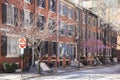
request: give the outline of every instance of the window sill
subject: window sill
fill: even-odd
[[[31,2],[25,0],[26,3],[31,4]]]
[[[73,36],[67,36],[71,38]]]
[[[14,27],[16,25],[7,23],[8,26],[13,26]]]
[[[59,15],[64,17],[66,17],[62,14]]]
[[[65,37],[65,35],[61,34],[60,35],[61,37]]]
[[[46,8],[39,6],[39,8],[44,9]]]
[[[49,10],[51,13],[57,13],[55,11]]]
[[[39,32],[46,32],[43,30],[39,30]]]
[[[10,58],[18,58],[20,56],[18,55],[8,55],[5,57]]]

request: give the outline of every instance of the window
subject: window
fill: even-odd
[[[7,24],[10,25],[14,25],[14,7],[10,5],[7,5]]]
[[[83,39],[85,39],[85,32],[86,32],[84,27],[82,30]]]
[[[63,4],[60,4],[60,7],[59,12],[62,16],[63,14]]]
[[[82,23],[85,24],[85,14],[83,12],[82,17]]]
[[[68,15],[70,19],[74,19],[74,10],[73,10],[70,8],[68,9],[69,11]]]
[[[37,21],[37,26],[40,30],[44,30],[46,20],[45,16],[39,15]]]
[[[69,37],[74,36],[74,26],[70,25],[68,27],[68,36],[71,36]]]
[[[18,36],[17,38],[15,37],[8,36],[7,41],[7,57],[19,57],[20,49],[18,45]]]
[[[100,32],[98,32],[98,41],[100,38]]]
[[[89,31],[89,35],[88,36],[90,40],[91,37],[91,31]]]
[[[37,5],[40,7],[45,8],[46,6],[46,0],[37,0]]]
[[[65,5],[63,5],[63,15],[66,16],[67,16],[67,11],[68,13],[67,9],[67,6]]]
[[[51,31],[53,32],[51,33],[55,33],[55,25],[56,27],[55,20],[53,19],[49,19],[48,29]]]
[[[63,55],[64,50],[63,47],[62,43],[59,43],[58,46],[58,53],[61,58]]]
[[[54,11],[55,11],[56,7],[56,1],[54,0],[49,0],[49,10]]]
[[[80,32],[79,28],[80,29],[78,25],[76,28],[76,37],[79,37],[80,33],[79,30]]]
[[[8,25],[13,26],[15,26],[13,25],[18,26],[18,10],[15,6],[7,4],[2,4],[2,23],[6,23]]]
[[[32,3],[34,1],[32,0],[23,0],[28,3]]]
[[[64,35],[65,37],[66,33],[66,24],[61,22],[59,27],[60,35]]]
[[[70,50],[69,49],[71,49],[67,47],[71,47],[66,45],[68,44],[63,43],[59,43],[58,46],[58,53],[60,57],[63,57],[64,55],[68,56],[68,52],[70,55]],[[69,52],[67,51],[69,50]]]
[[[30,12],[26,10],[24,10],[24,27],[30,27]]]
[[[80,14],[78,10],[76,10],[76,21],[79,22],[80,20],[79,21],[80,17]]]

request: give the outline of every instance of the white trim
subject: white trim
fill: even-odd
[[[15,38],[20,37],[22,36],[20,35],[12,34],[6,33],[6,36],[13,37],[17,37]]]
[[[31,4],[31,2],[26,0],[23,1],[30,4]]]
[[[5,57],[10,58],[19,58],[19,55],[17,55],[11,54],[13,55],[7,54],[7,56]]]
[[[8,5],[10,4],[6,3],[4,4]]]
[[[46,16],[40,13],[37,15],[41,16],[45,16],[44,17]]]
[[[14,7],[16,6],[7,4],[6,7],[7,12],[6,17],[7,17],[6,22],[6,24],[10,26],[14,26]],[[12,20],[13,23],[11,23]],[[9,14],[9,12],[10,12],[10,13]]]
[[[11,4],[12,7],[15,7],[15,5]]]
[[[32,12],[29,10],[24,8],[23,10],[28,12]]]
[[[10,58],[15,57],[19,57],[20,53],[19,55],[20,49],[18,45],[18,42],[19,36],[17,35],[18,36],[10,34],[5,34],[8,36],[7,43],[8,44],[7,47],[7,53],[6,57],[12,57]],[[15,43],[12,41],[16,41],[16,44],[12,44]],[[15,49],[15,47],[16,47],[16,48]],[[13,50],[15,51],[12,51]],[[15,53],[14,54],[14,52],[15,52]]]

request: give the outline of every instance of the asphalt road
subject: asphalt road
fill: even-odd
[[[120,80],[120,64],[118,65],[109,66],[105,67],[93,69],[81,70],[65,73],[59,74],[58,74],[50,76],[47,76],[34,78],[28,79],[31,80],[69,80],[67,79],[74,80]]]

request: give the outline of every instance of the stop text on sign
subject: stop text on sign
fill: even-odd
[[[24,38],[20,38],[19,41],[19,47],[22,48],[26,48],[26,39]]]

